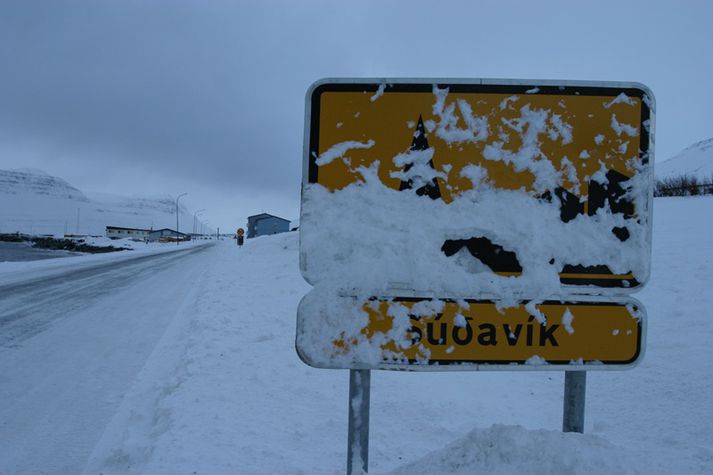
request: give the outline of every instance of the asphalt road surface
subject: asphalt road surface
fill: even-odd
[[[0,286],[0,474],[80,474],[91,452],[133,381],[172,320],[185,306],[187,297],[196,280],[216,256],[215,246],[202,246],[164,254],[142,256],[118,262],[113,262],[16,284]]]

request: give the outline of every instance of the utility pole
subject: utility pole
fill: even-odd
[[[178,246],[180,241],[179,238],[179,206],[178,208],[179,199],[183,196],[187,195],[189,193],[183,193],[176,197],[176,238],[177,244]]]
[[[193,232],[194,237],[197,231],[197,224],[198,222],[197,217],[206,209],[200,209],[194,213]]]

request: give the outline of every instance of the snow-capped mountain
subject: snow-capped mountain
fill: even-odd
[[[22,195],[30,193],[37,195],[43,195],[48,197],[81,201],[88,201],[87,197],[79,190],[60,178],[52,176],[40,170],[32,169],[17,169],[13,170],[0,170],[0,193],[5,194],[17,194]]]
[[[175,199],[169,196],[143,197],[130,197],[100,193],[83,192],[62,179],[39,170],[29,169],[17,169],[15,170],[0,170],[0,232],[16,232],[59,235],[69,233],[81,234],[104,235],[106,225],[113,226],[152,229],[168,228],[175,229],[176,225]],[[179,218],[179,229],[183,232],[193,232],[193,216],[181,203]]]
[[[673,157],[655,165],[655,171],[656,177],[658,180],[683,176],[695,176],[699,181],[708,183],[713,181],[713,137],[696,143],[683,150]]]

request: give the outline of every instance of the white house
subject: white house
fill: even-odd
[[[128,238],[144,240],[148,239],[151,230],[136,228],[130,228],[111,226],[106,226],[106,237],[113,239]]]

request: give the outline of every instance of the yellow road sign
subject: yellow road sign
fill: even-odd
[[[622,217],[622,222],[605,231],[621,242],[638,242],[635,248],[647,262],[650,248],[652,110],[653,95],[640,84],[555,82],[465,81],[460,82],[329,80],[318,83],[309,92],[304,184],[318,184],[335,193],[363,180],[363,170],[373,167],[382,184],[393,190],[417,190],[417,194],[450,204],[477,186],[473,174],[483,174],[482,185],[492,189],[525,191],[536,200],[558,203],[562,222],[581,222],[581,218],[600,220],[603,212]],[[574,260],[557,263],[561,285],[633,289],[648,279],[648,265],[613,272],[608,262],[580,262]],[[451,258],[464,249],[500,276],[521,276],[523,268],[518,255],[505,245],[482,235],[465,235],[440,242],[444,258]],[[421,151],[426,158],[417,164],[410,155]],[[429,170],[414,178],[415,165]],[[307,279],[322,270],[302,270]],[[473,226],[478,226],[483,216],[472,215]],[[304,220],[303,233],[310,233],[310,221]],[[567,234],[582,232],[574,225]],[[540,265],[552,265],[548,256]]]
[[[421,298],[365,299],[346,297],[326,303],[320,297],[308,294],[299,308],[297,346],[301,359],[311,366],[330,368],[437,370],[537,369],[546,370],[578,370],[626,368],[635,364],[642,354],[645,316],[643,307],[633,299],[614,302],[569,302],[547,301],[537,305],[525,304],[499,310],[494,301],[425,299]]]

